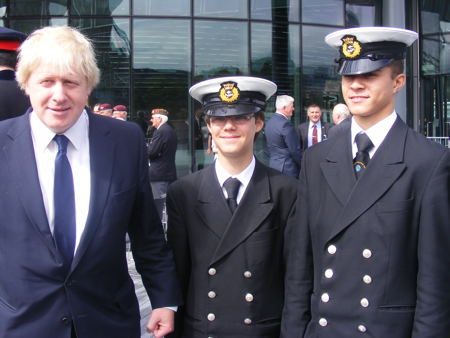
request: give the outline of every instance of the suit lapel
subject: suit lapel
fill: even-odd
[[[324,162],[320,163],[321,170],[330,188],[343,206],[346,204],[351,192],[354,187],[356,180],[353,170],[350,137],[351,139],[350,128],[346,133],[342,133],[342,135],[333,139],[333,144]]]
[[[2,149],[6,158],[6,162],[9,167],[12,181],[17,182],[17,193],[29,220],[42,237],[45,243],[54,257],[57,256],[56,248],[53,241],[53,237],[50,230],[41,191],[36,163],[29,119],[29,112],[16,119],[12,127],[8,133],[11,142]]]
[[[112,168],[111,164],[114,163],[115,149],[115,140],[111,137],[110,130],[96,118],[91,114],[89,114],[89,134],[90,156],[91,188],[90,204],[89,211],[84,231],[80,240],[72,265],[72,270],[77,265],[93,237],[98,226],[101,222],[103,213],[109,193],[112,173]]]
[[[357,181],[341,214],[327,239],[330,240],[337,235],[347,227],[369,208],[385,193],[405,170],[406,166],[403,160],[404,149],[408,127],[398,117],[393,126],[366,168],[361,178]]]
[[[255,170],[244,195],[230,221],[224,233],[215,253],[212,258],[211,264],[216,262],[226,255],[241,243],[257,229],[260,224],[264,221],[273,209],[273,204],[270,200],[270,185],[268,175],[266,170],[257,160]]]
[[[219,239],[223,234],[231,217],[231,212],[228,207],[217,178],[215,171],[214,165],[211,165],[204,170],[200,184],[197,199],[197,203],[195,206],[195,211],[206,227],[210,229]]]

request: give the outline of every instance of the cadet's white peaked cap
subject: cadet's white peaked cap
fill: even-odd
[[[391,27],[359,27],[340,30],[329,34],[325,38],[325,42],[330,46],[339,49],[340,55],[338,73],[342,75],[353,75],[362,74],[378,70],[386,66],[395,60],[405,59],[406,48],[412,44],[419,36],[416,32],[404,29]]]
[[[266,79],[249,76],[229,76],[225,77],[215,78],[200,82],[192,86],[189,90],[189,94],[203,105],[205,114],[212,116],[227,116],[254,113],[265,109],[266,101],[276,92],[277,88],[276,84]]]

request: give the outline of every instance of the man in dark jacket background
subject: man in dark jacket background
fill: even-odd
[[[175,130],[167,122],[169,113],[167,110],[158,108],[151,111],[151,120],[154,128],[156,129],[148,146],[148,154],[150,162],[150,180],[156,207],[161,219],[164,206],[168,185],[177,179],[175,160],[175,155],[177,147],[177,136]]]

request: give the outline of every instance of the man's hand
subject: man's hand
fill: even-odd
[[[174,330],[174,317],[175,313],[173,310],[165,308],[156,308],[158,309],[153,309],[151,315],[147,324],[147,330],[152,333],[153,333],[156,338],[161,338],[168,334]]]

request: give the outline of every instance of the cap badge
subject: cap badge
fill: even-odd
[[[220,99],[224,102],[228,102],[229,103],[234,102],[238,99],[240,95],[240,91],[238,87],[237,88],[237,83],[233,82],[226,82],[221,84],[221,88],[219,91],[219,95]]]
[[[341,39],[343,43],[341,51],[342,51],[342,53],[346,58],[353,59],[357,57],[361,54],[361,50],[362,48],[360,43],[357,39],[356,36],[350,35],[346,35]]]

